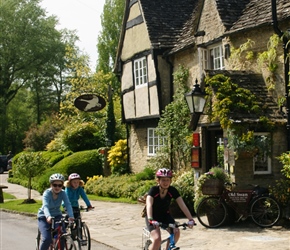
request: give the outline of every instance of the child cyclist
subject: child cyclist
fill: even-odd
[[[41,240],[42,241],[39,250],[48,250],[52,241],[50,229],[52,221],[52,217],[54,217],[56,221],[60,220],[62,218],[62,214],[61,207],[63,201],[67,209],[68,216],[69,221],[73,222],[74,218],[72,208],[69,200],[66,194],[62,188],[64,183],[64,179],[63,175],[57,173],[50,176],[49,180],[50,184],[50,188],[43,193],[43,197],[42,206],[39,210],[37,215],[38,219],[38,227],[41,234],[42,235]]]
[[[89,210],[93,209],[89,200],[84,190],[84,181],[82,180],[81,179],[80,175],[76,173],[73,173],[69,175],[68,180],[64,183],[65,189],[65,191],[69,199],[73,209],[75,219],[76,218],[78,218],[80,214],[79,207],[79,203],[78,201],[80,197],[83,199],[86,204],[86,205]]]
[[[180,208],[185,215],[188,219],[188,225],[191,229],[195,223],[189,210],[185,204],[177,189],[175,187],[171,186],[172,172],[170,169],[163,168],[156,171],[157,182],[158,186],[153,186],[149,191],[146,200],[146,209],[147,215],[145,218],[147,227],[150,232],[152,243],[149,248],[151,250],[158,250],[161,245],[161,232],[158,223],[159,222],[166,225],[175,223],[174,219],[169,212],[169,208],[172,198],[175,199]],[[178,228],[174,228],[175,242],[177,242],[180,236],[180,232]],[[168,249],[169,243],[168,241],[167,244],[166,249]]]

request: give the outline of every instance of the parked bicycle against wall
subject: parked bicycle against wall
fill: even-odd
[[[223,225],[229,216],[231,211],[235,211],[236,221],[245,220],[250,216],[254,223],[261,227],[271,227],[277,223],[281,217],[281,207],[274,197],[269,193],[268,189],[257,186],[250,190],[233,190],[233,187],[237,185],[236,183],[226,183],[220,195],[211,195],[203,199],[198,206],[196,211],[199,222],[204,226],[208,228],[216,228]]]

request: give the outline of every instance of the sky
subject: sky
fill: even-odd
[[[76,30],[76,33],[80,41],[75,44],[84,52],[89,55],[90,59],[90,66],[93,71],[95,70],[97,57],[97,48],[96,48],[98,37],[102,29],[101,24],[101,15],[103,11],[105,0],[42,0],[40,3],[42,7],[46,10],[48,16],[53,15],[57,16],[59,21],[59,25],[57,28],[61,29],[66,28],[70,30]]]

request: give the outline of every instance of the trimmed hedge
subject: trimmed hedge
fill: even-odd
[[[136,201],[138,197],[145,194],[149,189],[152,186],[156,184],[156,180],[137,180],[134,175],[129,175],[115,176],[111,175],[113,176],[107,177],[95,176],[89,179],[85,185],[85,189],[88,194],[93,194],[98,196],[118,198],[128,198]]]
[[[98,175],[103,175],[103,171],[101,155],[99,154],[98,150],[87,150],[78,152],[72,154],[60,161],[56,164],[50,169],[46,170],[44,174],[38,179],[38,186],[37,190],[42,194],[45,190],[45,189],[49,187],[49,176],[55,173],[59,173],[63,174],[66,178],[72,173],[78,173],[86,183],[87,178],[91,176]]]

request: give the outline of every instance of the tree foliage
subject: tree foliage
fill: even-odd
[[[51,117],[47,117],[47,119],[39,125],[35,124],[32,124],[29,129],[26,133],[26,136],[23,142],[25,145],[26,150],[38,151],[42,151],[45,150],[46,146],[62,128],[62,125],[57,115],[52,115]]]
[[[47,17],[45,10],[40,7],[39,0],[2,0],[0,4],[0,25],[1,29],[0,38],[0,117],[1,121],[0,128],[0,133],[2,140],[0,144],[0,152],[7,148],[7,130],[11,124],[7,118],[7,108],[22,88],[27,88],[29,98],[25,101],[30,103],[30,109],[35,115],[36,121],[39,125],[46,115],[58,110],[59,103],[64,90],[64,80],[60,81],[61,75],[63,74],[66,62],[65,59],[67,43],[73,45],[77,38],[72,32],[66,31],[67,32],[56,30],[57,20],[54,16]]]
[[[31,184],[32,178],[37,176],[41,174],[46,168],[46,162],[42,156],[41,152],[26,152],[21,154],[14,160],[13,165],[13,170],[15,174],[22,177],[26,177],[28,180],[28,200],[31,200]]]
[[[191,139],[190,135],[191,133],[188,129],[188,125],[190,121],[189,110],[186,103],[184,98],[184,94],[188,89],[186,84],[188,79],[189,71],[181,65],[174,74],[174,84],[176,89],[173,102],[167,105],[158,124],[158,133],[162,136],[168,138],[168,144],[163,147],[161,151],[157,155],[157,157],[160,157],[164,160],[165,155],[169,163],[176,168],[182,168],[186,166],[186,163],[190,162],[190,155]]]
[[[101,18],[101,24],[103,28],[101,33],[98,38],[98,42],[97,46],[98,50],[98,56],[97,71],[102,70],[106,73],[112,72],[116,58],[117,49],[120,36],[122,22],[124,14],[125,1],[121,0],[106,0]]]

